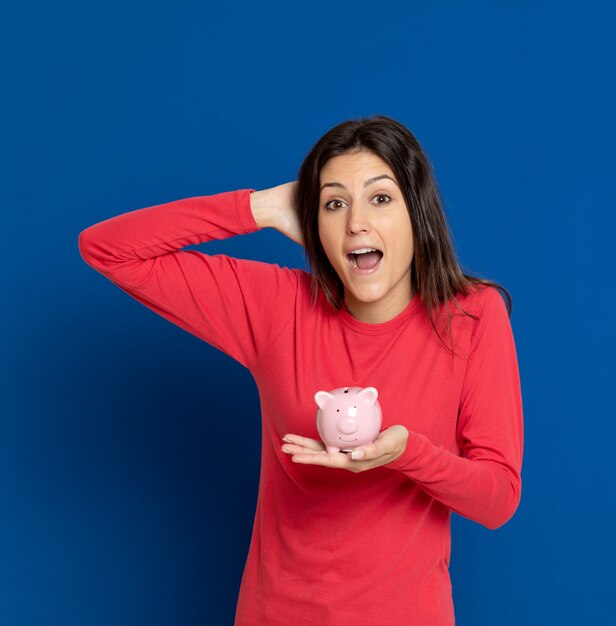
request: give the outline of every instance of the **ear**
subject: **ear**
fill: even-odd
[[[319,408],[323,409],[326,405],[333,397],[333,395],[327,392],[323,391],[319,391],[315,394],[314,399],[315,401],[319,407]]]
[[[366,387],[359,392],[358,397],[364,400],[368,400],[372,406],[374,405],[378,397],[378,392],[376,388],[372,387]]]

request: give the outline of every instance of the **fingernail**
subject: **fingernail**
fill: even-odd
[[[288,443],[292,443],[291,439],[286,435],[281,439],[284,441]]]
[[[351,458],[354,460],[360,460],[364,458],[364,451],[362,450],[353,450],[351,454]]]

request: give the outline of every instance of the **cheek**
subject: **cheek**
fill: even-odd
[[[401,241],[401,248],[406,256],[412,256],[414,249],[414,242],[411,231],[408,227],[404,232],[404,237]]]
[[[414,254],[414,241],[410,221],[405,221],[399,225],[398,236],[398,249],[400,256],[400,258],[404,260],[405,265],[410,263]]]
[[[326,249],[326,237],[324,237],[324,233],[326,232],[324,228],[321,220],[319,216],[317,223],[317,232],[319,240],[324,249],[325,247]]]
[[[321,245],[329,259],[331,260],[331,252],[334,248],[332,236],[330,232],[326,228],[322,228],[319,221],[318,234]]]

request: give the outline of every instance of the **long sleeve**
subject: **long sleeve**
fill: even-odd
[[[87,264],[106,277],[132,297],[169,321],[224,352],[251,370],[291,318],[298,285],[298,275],[296,270],[256,261],[239,259],[223,255],[207,255],[195,250],[180,250],[186,246],[253,232],[259,229],[250,209],[250,194],[254,189],[243,189],[207,196],[193,197],[128,212],[91,226],[80,233],[78,242],[81,255]]]
[[[461,515],[492,529],[498,528],[510,519],[518,506],[521,494],[521,470],[523,447],[523,411],[518,366],[513,334],[503,299],[494,287],[483,289],[483,305],[480,317],[473,329],[458,411],[457,440],[462,456],[456,455],[440,445],[435,445],[419,432],[410,432],[405,452],[388,466],[403,473],[416,482],[430,495]]]

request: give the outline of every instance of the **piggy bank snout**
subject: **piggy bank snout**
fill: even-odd
[[[348,434],[352,434],[356,432],[358,428],[358,423],[356,419],[349,416],[345,416],[338,420],[336,425],[338,429],[341,433]]]

